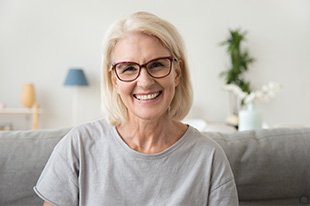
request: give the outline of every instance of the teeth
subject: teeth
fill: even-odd
[[[150,100],[156,98],[159,94],[159,92],[156,93],[144,95],[135,95],[137,99],[142,100]]]

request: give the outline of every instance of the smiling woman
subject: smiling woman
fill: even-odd
[[[173,25],[166,21],[152,14],[144,12],[138,12],[116,22],[107,34],[103,58],[103,74],[104,78],[103,91],[110,122],[100,120],[82,125],[73,129],[59,142],[54,151],[34,189],[39,196],[45,201],[45,205],[199,205],[238,205],[237,193],[233,175],[227,159],[224,152],[214,141],[200,133],[197,129],[181,122],[190,109],[192,98],[188,67],[183,45],[182,39]]]
[[[175,96],[170,107],[170,113],[171,117],[180,120],[186,116],[191,106],[192,100],[192,91],[188,69],[188,64],[187,59],[185,56],[185,49],[182,37],[180,36],[175,27],[168,22],[155,18],[149,18],[148,14],[141,12],[130,17],[131,18],[121,20],[115,23],[107,33],[104,49],[103,64],[103,69],[105,84],[103,87],[103,100],[106,106],[106,110],[108,114],[108,117],[112,124],[117,124],[127,119],[127,109],[120,100],[120,98],[115,92],[110,72],[113,65],[120,61],[129,61],[131,52],[130,49],[130,44],[122,46],[124,47],[122,59],[113,59],[114,47],[121,43],[119,41],[130,34],[136,33],[140,33],[150,37],[153,37],[162,48],[160,49],[165,49],[164,55],[161,53],[154,53],[152,57],[148,57],[144,62],[138,62],[142,64],[155,58],[170,56],[177,60],[182,74],[180,78],[180,86],[175,89]]]

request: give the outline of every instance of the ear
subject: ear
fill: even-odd
[[[175,77],[174,82],[175,80],[175,86],[178,86],[180,82],[182,74],[182,69],[181,69],[183,65],[181,60],[176,64],[175,73]]]

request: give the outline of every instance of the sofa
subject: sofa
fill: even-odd
[[[204,132],[205,135],[215,140],[223,149],[226,153],[234,174],[241,206],[251,206],[302,205],[310,205],[310,128],[278,128],[276,129],[267,129],[229,133],[211,132]],[[54,147],[61,138],[68,132],[70,128],[62,128],[50,130],[14,131],[4,131],[0,132],[0,206],[33,206],[42,205],[42,201],[34,193],[33,188],[38,178]]]

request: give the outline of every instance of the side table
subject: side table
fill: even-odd
[[[0,108],[0,116],[1,114],[8,115],[32,115],[32,129],[39,129],[39,118],[41,111],[39,107],[40,106],[35,105],[34,107],[30,108]]]

